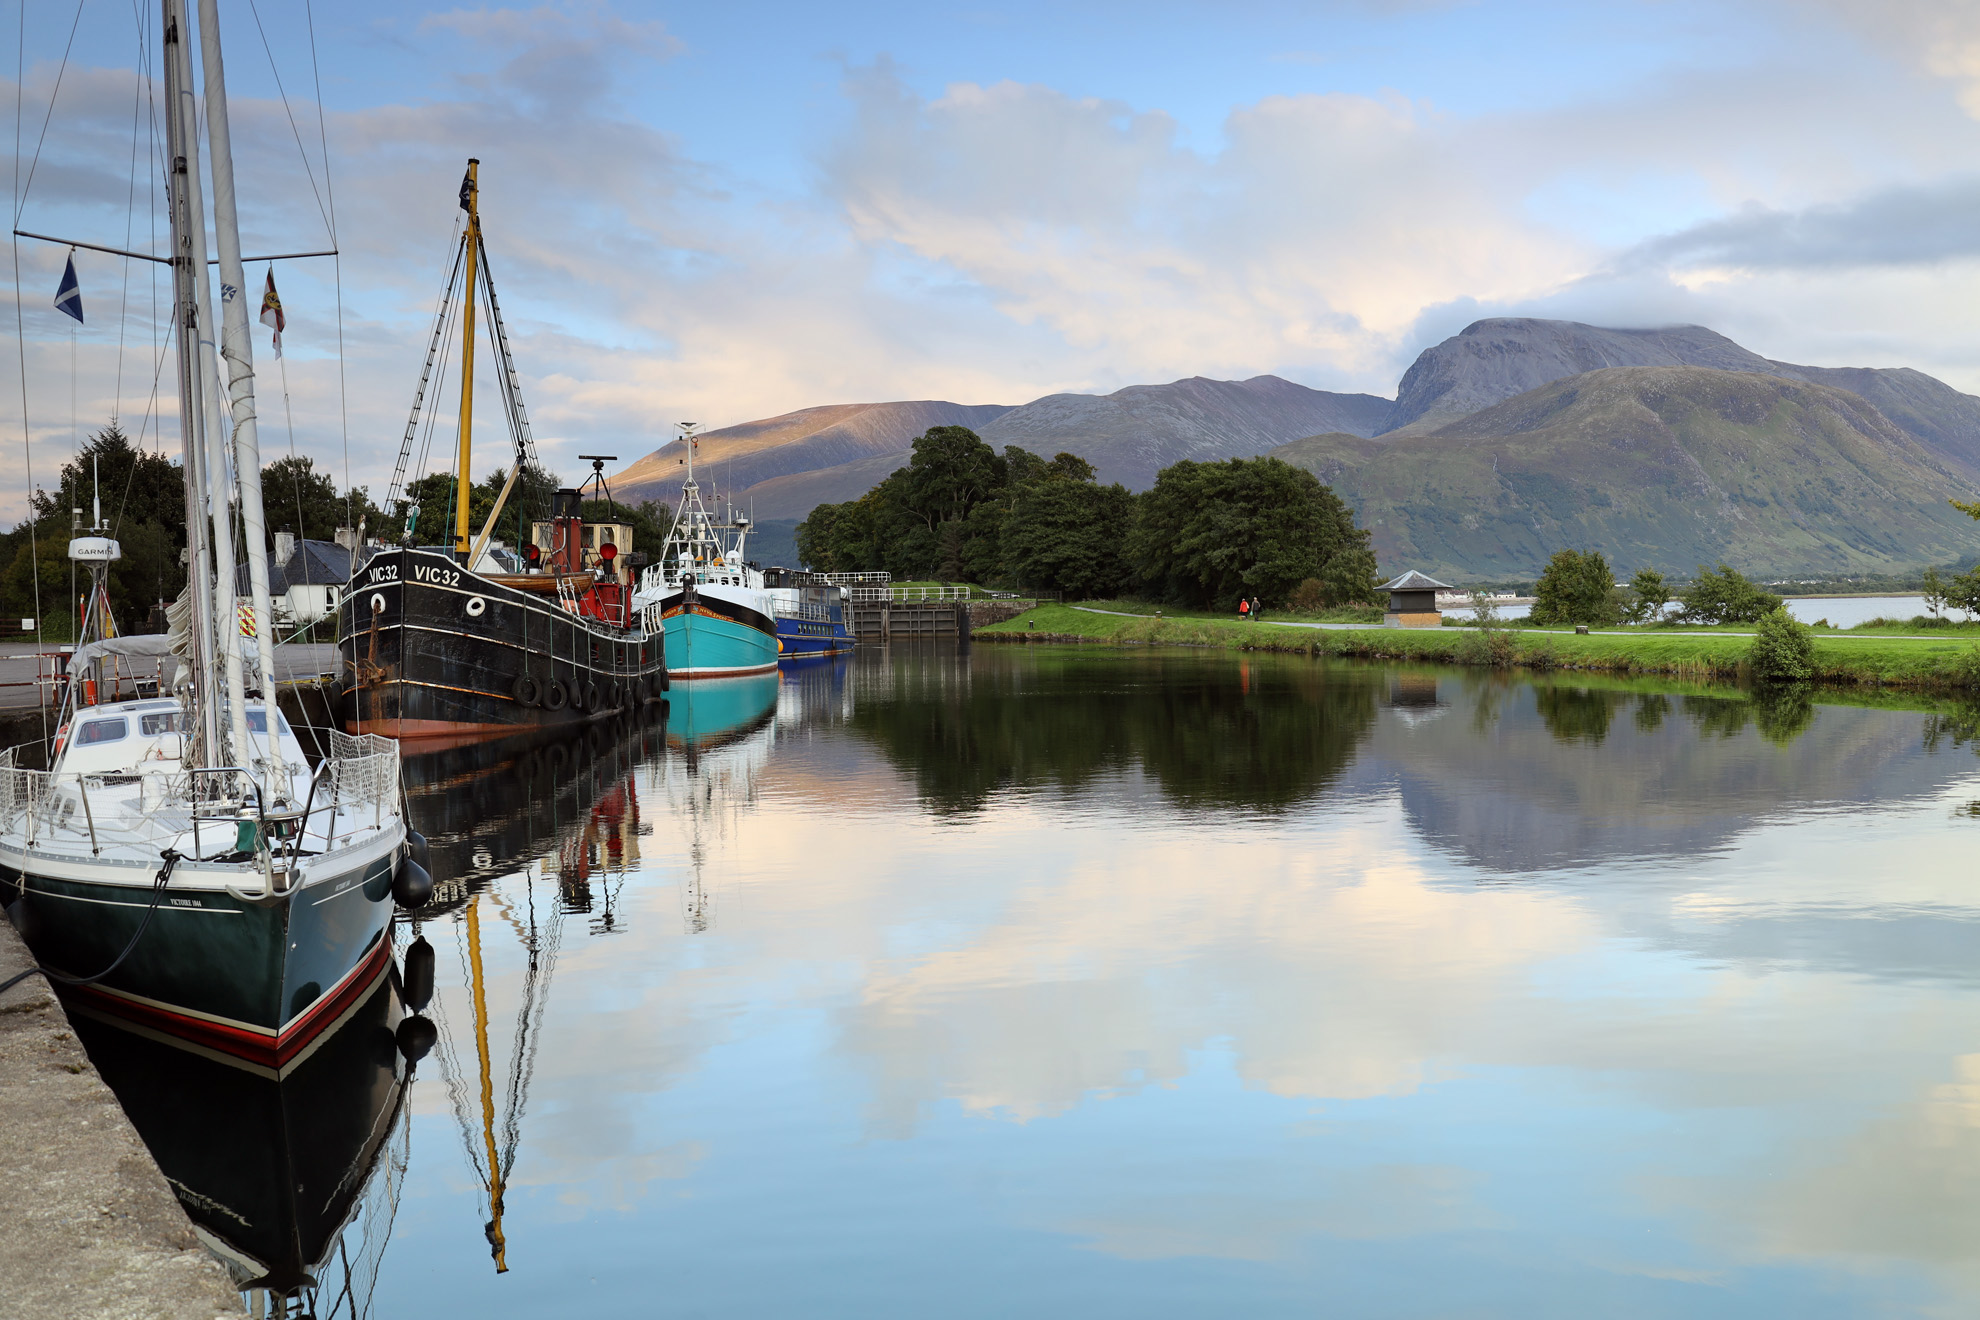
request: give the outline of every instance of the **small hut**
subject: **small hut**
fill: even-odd
[[[1389,593],[1389,603],[1384,622],[1387,627],[1426,628],[1441,628],[1442,617],[1437,607],[1436,595],[1439,590],[1450,590],[1449,586],[1415,570],[1409,570],[1380,588]]]

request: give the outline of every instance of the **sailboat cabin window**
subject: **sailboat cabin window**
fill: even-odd
[[[129,721],[123,718],[90,721],[80,726],[76,740],[77,746],[83,746],[120,741],[129,735]]]
[[[140,715],[140,733],[145,736],[156,736],[181,732],[183,721],[181,714],[176,711]]]

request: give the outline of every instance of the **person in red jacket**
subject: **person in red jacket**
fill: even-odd
[[[1241,598],[1239,603],[1238,612],[1241,620],[1248,619],[1250,614],[1250,603],[1248,598]]]

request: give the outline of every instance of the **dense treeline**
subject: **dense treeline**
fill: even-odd
[[[1325,606],[1374,602],[1377,569],[1366,531],[1355,527],[1352,512],[1311,473],[1270,458],[1178,463],[1160,472],[1153,490],[1140,494],[1097,482],[1092,465],[1066,452],[1047,460],[1013,445],[1000,454],[966,427],[935,427],[915,441],[912,460],[858,500],[817,506],[795,532],[801,557],[814,568],[840,572],[887,571],[899,579],[931,578],[1061,592],[1071,598],[1102,598],[1134,594],[1198,607],[1229,608],[1243,595],[1277,608],[1299,590]]]
[[[70,588],[82,591],[67,554],[75,509],[88,524],[95,497],[100,497],[102,515],[123,553],[107,574],[112,611],[124,629],[143,628],[154,604],[175,598],[185,585],[186,508],[181,466],[165,455],[138,447],[114,422],[89,437],[79,453],[58,471],[53,490],[38,487],[30,495],[29,516],[0,538],[0,613],[9,619],[44,618],[49,631],[60,636],[78,606]],[[280,459],[263,467],[264,504],[270,531],[292,531],[305,538],[328,540],[355,515],[376,529],[383,520],[362,486],[340,495],[333,480],[304,455]]]

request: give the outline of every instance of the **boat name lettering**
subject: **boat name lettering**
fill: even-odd
[[[176,907],[199,908],[205,906],[200,900],[189,898],[175,898],[170,899],[172,905]]]
[[[414,565],[412,571],[415,578],[425,581],[452,586],[458,586],[460,579],[459,571],[423,565]]]
[[[371,571],[368,580],[374,583],[392,581],[396,581],[398,577],[398,565],[394,564],[375,566]]]

